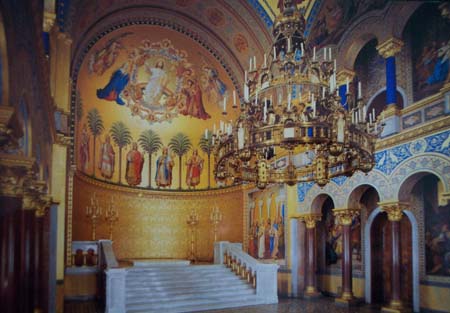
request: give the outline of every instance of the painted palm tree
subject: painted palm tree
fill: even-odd
[[[176,154],[178,155],[179,159],[179,189],[181,189],[181,184],[182,162],[181,164],[182,156],[184,155],[191,149],[192,145],[192,144],[188,136],[182,133],[178,133],[170,140],[169,145],[170,149]]]
[[[130,144],[132,142],[132,138],[130,130],[123,122],[119,121],[115,122],[114,122],[110,130],[110,133],[112,138],[115,143],[119,148],[119,184],[122,184],[121,180],[122,158],[122,150],[125,146]]]
[[[93,175],[95,178],[95,168],[96,160],[95,156],[96,148],[96,138],[101,135],[104,129],[103,122],[101,117],[97,109],[95,108],[89,111],[87,115],[88,122],[88,126],[92,134],[94,139],[93,144],[94,144],[93,151]]]
[[[212,137],[212,133],[208,131],[206,135],[208,135],[206,137],[204,136],[201,137],[199,142],[199,146],[202,151],[207,154],[208,158],[208,190],[210,187],[210,166],[211,154],[213,151]]]
[[[143,150],[148,153],[149,157],[149,183],[148,187],[151,188],[151,184],[152,176],[151,172],[152,158],[152,154],[157,152],[157,151],[161,149],[162,145],[162,143],[161,139],[157,133],[150,129],[149,129],[142,132],[138,140]]]

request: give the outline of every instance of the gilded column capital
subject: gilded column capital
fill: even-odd
[[[347,80],[350,82],[353,80],[356,74],[354,71],[345,68],[343,69],[337,73],[337,80],[339,85],[341,85],[346,84]]]
[[[56,143],[57,143],[64,146],[70,146],[72,141],[72,137],[70,136],[66,136],[60,133],[57,133],[56,138]]]
[[[395,55],[400,52],[404,44],[404,42],[398,38],[392,37],[391,38],[380,44],[376,46],[376,48],[378,52],[383,58],[387,58]]]
[[[3,150],[14,148],[17,144],[17,138],[15,138],[14,130],[11,126],[13,120],[14,112],[14,108],[3,104],[0,108],[0,149]],[[20,136],[22,134],[15,134]]]
[[[385,202],[381,202],[377,204],[381,207],[382,211],[387,213],[389,222],[390,221],[400,221],[402,217],[403,213],[403,211],[407,209],[409,207],[409,203],[405,202],[395,201],[387,201]]]
[[[45,32],[49,32],[52,28],[55,22],[56,18],[56,14],[52,12],[45,11],[44,13],[43,22],[43,31]]]
[[[45,181],[35,180],[33,176],[34,176],[34,172],[29,172],[27,178],[24,183],[24,188],[22,204],[22,208],[25,210],[39,210],[45,205],[46,200],[42,198],[46,196],[47,186]]]
[[[301,214],[295,217],[297,218],[301,221],[305,222],[307,230],[308,229],[310,229],[315,228],[316,222],[320,221],[322,216],[320,213],[309,213],[305,214]]]
[[[332,210],[333,214],[336,218],[337,224],[344,226],[349,226],[352,224],[353,218],[359,215],[360,213],[360,209],[346,208],[337,208]]]
[[[24,185],[27,179],[28,179],[28,175],[36,159],[23,156],[10,154],[6,154],[0,153],[0,195],[12,197],[19,197],[23,195],[24,191]]]

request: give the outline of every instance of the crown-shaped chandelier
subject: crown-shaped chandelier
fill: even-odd
[[[349,81],[346,82],[346,102],[341,104],[336,78],[336,60],[332,59],[330,47],[321,49],[320,61],[315,48],[308,48],[304,37],[305,19],[293,0],[284,0],[282,12],[275,20],[273,30],[274,41],[270,50],[265,55],[261,66],[257,69],[255,57],[251,58],[249,71],[245,71],[244,96],[240,105],[241,114],[233,125],[222,124],[219,130],[214,130],[211,137],[214,146],[215,166],[214,173],[217,181],[231,179],[234,183],[253,182],[262,189],[270,183],[285,183],[292,185],[301,182],[315,182],[321,186],[327,184],[331,178],[345,175],[350,176],[358,170],[368,173],[374,166],[374,143],[382,129],[382,123],[375,121],[374,112],[367,115],[359,83],[357,96],[349,92]]]

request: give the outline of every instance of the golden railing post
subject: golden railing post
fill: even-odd
[[[106,220],[109,224],[109,235],[111,242],[113,239],[113,225],[118,221],[119,217],[119,213],[117,209],[115,209],[114,200],[112,196],[111,198],[110,204],[108,208],[107,210],[106,208],[105,215],[105,222]]]
[[[222,218],[222,214],[217,206],[213,208],[211,213],[210,216],[210,220],[213,225],[214,237],[214,242],[217,242],[217,227],[220,222],[221,222]]]

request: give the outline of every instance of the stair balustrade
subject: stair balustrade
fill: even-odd
[[[232,243],[225,241],[216,242],[214,248],[214,264],[224,264],[239,276],[247,280],[256,290],[257,296],[266,303],[278,303],[277,286],[277,274],[279,266],[278,264],[269,264],[260,262],[243,251],[241,243]]]

